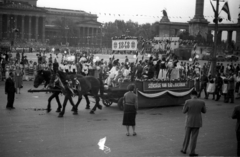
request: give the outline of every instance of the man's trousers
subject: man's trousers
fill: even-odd
[[[189,144],[190,139],[191,137],[190,148],[190,154],[195,154],[195,150],[197,142],[197,138],[199,133],[199,128],[193,127],[186,127],[185,137],[184,140],[183,145],[183,149],[181,149],[185,152],[186,152]]]

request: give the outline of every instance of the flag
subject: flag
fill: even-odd
[[[222,8],[222,10],[226,12],[228,15],[228,20],[231,21],[230,9],[229,8],[228,2],[226,2]]]
[[[216,11],[213,5],[211,0],[210,1],[211,5],[214,12],[215,14]]]

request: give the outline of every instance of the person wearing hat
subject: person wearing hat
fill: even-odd
[[[202,113],[206,113],[206,109],[205,102],[197,98],[197,93],[194,89],[191,93],[191,99],[186,101],[183,108],[183,113],[186,114],[187,114],[186,119],[185,137],[184,139],[183,146],[181,152],[186,155],[188,146],[191,136],[190,148],[190,152],[189,156],[198,156],[198,154],[196,154],[195,150],[197,142],[197,139],[199,132],[200,127],[202,127]]]
[[[7,94],[7,103],[6,108],[9,109],[16,109],[13,107],[15,95],[16,90],[15,85],[13,78],[14,76],[12,72],[11,73],[10,71],[9,76],[6,80],[5,85],[5,94]]]

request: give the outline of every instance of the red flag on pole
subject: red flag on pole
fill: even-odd
[[[228,20],[231,21],[230,9],[229,8],[228,2],[226,2],[222,8],[223,11],[227,13],[228,17]]]

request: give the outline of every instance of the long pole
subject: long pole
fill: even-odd
[[[101,27],[101,33],[100,31],[101,35],[100,33],[101,37],[101,54],[102,52],[102,48],[103,44],[102,39],[103,41],[102,36],[102,25]]]
[[[219,4],[219,0],[217,0],[215,15],[215,24],[214,39],[214,49],[212,57],[212,67],[211,72],[212,76],[215,76],[216,72],[216,64],[217,60],[216,59],[217,51],[217,47],[218,31],[218,20]]]

